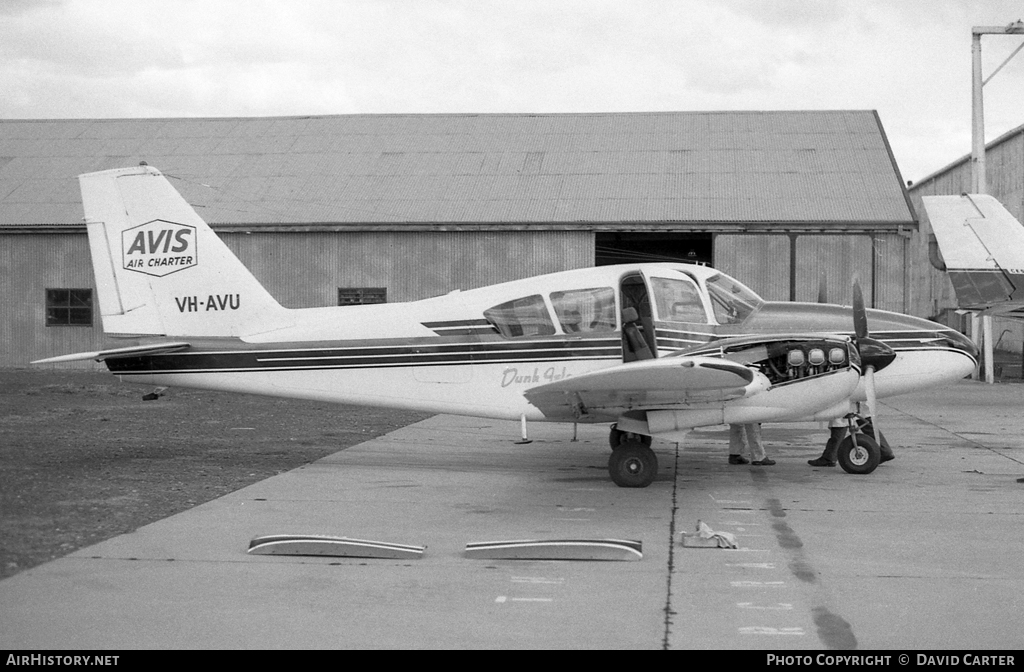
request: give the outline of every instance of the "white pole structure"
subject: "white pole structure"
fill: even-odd
[[[976,26],[972,31],[972,155],[971,159],[972,173],[972,193],[985,194],[986,189],[983,94],[982,89],[983,84],[982,69],[981,34]]]
[[[1017,48],[987,79],[983,79],[982,69],[981,36],[987,34],[1024,34],[1024,21],[1019,20],[1004,26],[974,26],[972,30],[972,193],[987,194],[985,159],[983,87],[1022,47]],[[990,384],[994,382],[994,345],[992,341],[992,316],[983,315],[981,333],[982,354],[984,365],[984,381]],[[976,314],[972,314],[972,327],[976,325]],[[972,329],[972,338],[977,343],[978,339]]]
[[[981,351],[983,343],[981,324],[981,317],[979,313],[973,311],[969,313],[970,317],[971,331],[971,339],[975,346]],[[972,380],[978,380],[981,376],[979,370],[975,369],[972,373]]]

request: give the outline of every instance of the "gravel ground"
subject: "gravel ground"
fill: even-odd
[[[163,518],[429,416],[410,412],[172,388],[156,401],[141,400],[153,387],[126,384],[104,371],[58,370],[0,370],[0,579]]]

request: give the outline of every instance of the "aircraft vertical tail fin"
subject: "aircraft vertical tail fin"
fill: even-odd
[[[242,336],[267,330],[283,322],[287,309],[281,307],[158,170],[146,165],[86,174],[79,177],[103,327],[106,333],[131,335],[204,336]]]
[[[948,273],[961,308],[1002,312],[1018,310],[1024,305],[1024,227],[996,198],[984,194],[924,196],[923,201],[942,258],[932,263]]]

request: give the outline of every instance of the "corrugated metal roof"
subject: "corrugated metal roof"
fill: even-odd
[[[357,115],[281,118],[49,120],[0,120],[0,226],[77,225],[82,216],[76,178],[77,174],[147,162],[172,177],[176,187],[213,224],[542,224],[607,223],[641,224],[730,222],[913,225],[915,220],[878,118],[873,111],[788,111],[579,114],[519,114]]]

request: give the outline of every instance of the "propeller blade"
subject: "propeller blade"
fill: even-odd
[[[817,303],[828,303],[827,279],[826,275],[824,272],[820,274]]]
[[[861,339],[868,336],[868,329],[866,311],[862,291],[860,286],[859,277],[855,275],[853,282],[853,309],[854,331],[857,339]]]
[[[892,363],[896,357],[894,350],[886,344],[869,336],[866,310],[858,276],[855,274],[853,281],[853,313],[855,341],[863,369],[864,388],[868,410],[875,441],[881,446],[881,434],[877,418],[877,398],[874,374]]]
[[[877,420],[878,416],[877,411],[877,400],[874,379],[874,366],[868,365],[865,369],[864,376],[865,390],[870,417],[875,441],[881,446],[880,432],[880,428]]]
[[[864,375],[870,370],[879,371],[893,362],[896,356],[892,348],[880,341],[869,336],[866,312],[859,277],[855,275],[853,281],[853,316],[856,347],[861,359]]]

